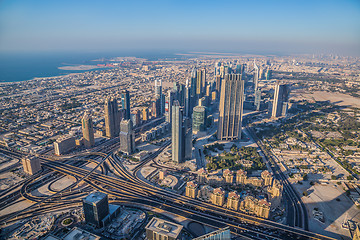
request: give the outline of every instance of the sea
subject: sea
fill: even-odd
[[[163,51],[130,51],[126,52],[107,52],[85,53],[68,53],[70,52],[62,53],[58,52],[54,53],[45,52],[37,53],[0,53],[0,82],[17,82],[29,80],[38,77],[47,77],[65,75],[70,73],[74,73],[97,70],[98,69],[86,70],[65,70],[59,69],[57,67],[73,65],[92,65],[100,63],[92,60],[105,58],[106,59],[117,57],[133,57],[144,58],[153,61],[164,59],[173,60],[183,58],[185,57],[177,55],[173,52]]]

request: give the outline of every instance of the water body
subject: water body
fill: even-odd
[[[14,82],[30,80],[36,77],[48,77],[88,71],[93,71],[97,69],[87,70],[64,70],[58,69],[58,67],[70,65],[77,65],[86,64],[91,65],[99,63],[91,61],[92,60],[103,58],[124,57],[134,57],[145,58],[149,60],[170,59],[176,59],[182,57],[170,52],[113,52],[111,53],[30,53],[22,54],[18,53],[14,54],[4,53],[0,53],[0,82]]]

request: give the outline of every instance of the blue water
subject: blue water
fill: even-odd
[[[47,77],[63,75],[78,72],[85,72],[83,71],[71,71],[58,69],[58,67],[63,66],[77,64],[97,64],[98,62],[90,61],[101,58],[124,57],[129,56],[145,58],[149,60],[168,59],[175,59],[180,57],[171,52],[138,52],[134,51],[132,52],[122,52],[100,53],[30,53],[22,54],[18,53],[14,54],[6,53],[0,53],[0,82],[13,82],[29,80],[38,77]]]

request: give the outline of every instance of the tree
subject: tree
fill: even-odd
[[[354,177],[352,175],[348,175],[350,176],[347,176],[347,180],[354,180]]]
[[[333,175],[331,175],[331,179],[334,180],[338,179],[337,178],[337,176]]]
[[[304,194],[302,195],[307,197],[308,195],[308,193],[309,192],[305,191],[302,193]]]

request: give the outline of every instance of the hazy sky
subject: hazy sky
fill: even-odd
[[[297,53],[306,52],[311,53],[327,52],[332,53],[355,54],[360,55],[360,0],[285,0],[229,1],[193,0],[141,1],[133,0],[121,1],[63,0],[59,1],[47,0],[0,0],[0,51],[13,52],[56,51],[115,51],[141,49],[154,50],[199,51],[270,52]]]

